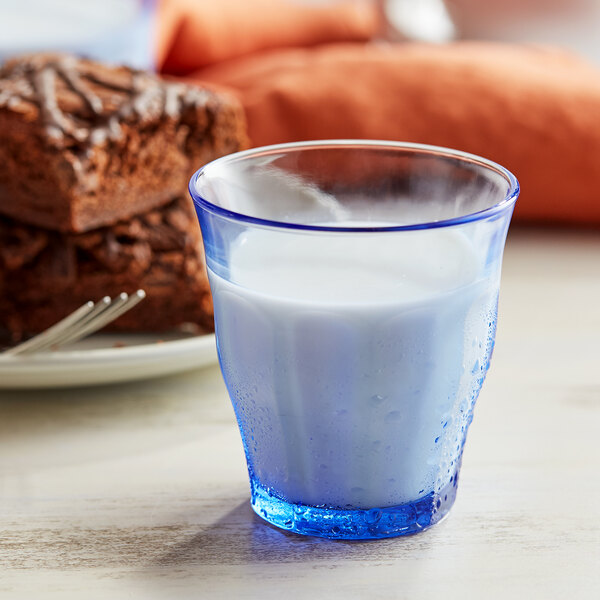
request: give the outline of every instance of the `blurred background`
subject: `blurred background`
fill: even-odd
[[[58,50],[72,52],[111,62],[123,62],[135,67],[144,69],[153,68],[152,29],[157,7],[157,0],[0,0],[0,61],[16,54],[47,50]]]
[[[438,43],[461,39],[470,39],[550,44],[564,46],[600,65],[600,0],[356,0],[357,4],[376,4],[382,18],[379,37],[395,41],[414,40]],[[195,0],[74,0],[0,0],[0,61],[14,54],[50,49],[71,51],[109,62],[121,62],[143,69],[155,68],[154,35],[159,17],[167,4],[186,4],[189,8]],[[339,0],[286,0],[294,4],[318,5],[337,4]],[[199,12],[203,10],[203,0],[196,0]]]
[[[559,45],[579,53],[600,65],[600,0],[382,0],[382,7],[388,23],[388,35],[431,42],[443,42],[458,39],[467,39]]]

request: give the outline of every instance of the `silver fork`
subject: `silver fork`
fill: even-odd
[[[141,289],[131,295],[123,292],[113,299],[107,296],[95,303],[90,300],[63,319],[39,334],[18,345],[6,350],[2,354],[15,356],[36,353],[77,341],[97,331],[127,312],[145,298],[146,292]]]

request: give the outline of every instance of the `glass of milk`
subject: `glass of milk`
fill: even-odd
[[[202,230],[215,313],[215,323],[220,364],[239,425],[249,471],[252,507],[262,518],[282,528],[304,534],[343,539],[381,538],[416,533],[442,520],[454,502],[464,443],[476,400],[488,368],[494,344],[501,265],[506,234],[519,189],[517,179],[503,167],[480,157],[439,147],[379,141],[335,140],[269,146],[229,155],[204,166],[191,178],[190,187]]]

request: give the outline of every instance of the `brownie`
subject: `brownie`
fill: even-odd
[[[214,158],[240,149],[246,145],[245,122],[241,106],[229,96],[191,85],[167,81],[149,73],[58,54],[34,54],[10,60],[0,68],[0,213],[21,222],[63,232],[79,233],[115,223],[165,204],[184,192],[193,171]]]
[[[173,328],[186,322],[195,324],[200,332],[213,331],[212,304],[204,262],[201,235],[190,199],[180,196],[167,204],[133,218],[87,232],[66,234],[18,222],[0,215],[0,335],[6,341],[16,342],[29,334],[43,330],[88,300],[98,300],[106,295],[115,296],[124,291],[131,293],[142,287],[147,293],[146,299],[111,325],[112,330],[159,331]]]

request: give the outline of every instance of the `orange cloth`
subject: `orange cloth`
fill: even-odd
[[[441,145],[469,151],[495,160],[515,172],[523,188],[514,216],[538,222],[565,222],[600,225],[600,71],[573,56],[558,50],[513,45],[467,42],[440,46],[420,44],[391,45],[365,42],[376,34],[379,24],[376,0],[159,0],[157,52],[158,65],[163,72],[177,75],[194,73],[194,79],[233,89],[246,109],[252,145],[311,139],[340,138],[392,139]]]
[[[282,47],[308,46],[329,42],[369,40],[376,32],[379,26],[379,15],[376,2],[371,0],[159,0],[156,33],[156,62],[160,71],[175,74],[183,74],[207,65],[260,50]]]
[[[516,173],[523,190],[514,215],[524,220],[600,224],[600,71],[563,51],[531,47],[466,42],[443,46],[425,45],[339,44],[310,49],[289,49],[254,55],[214,66],[195,73],[198,79],[235,89],[246,110],[251,141],[255,146],[289,141],[332,138],[366,138],[400,140],[441,145],[479,154],[500,163]]]

